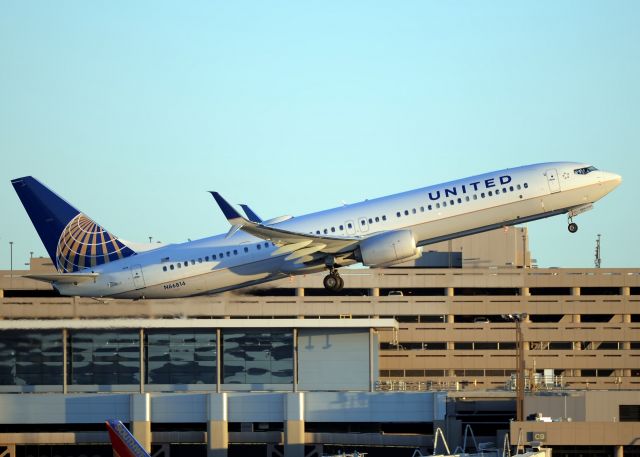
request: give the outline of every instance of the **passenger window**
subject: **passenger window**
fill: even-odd
[[[343,231],[344,230],[344,226],[342,225],[339,226],[340,231]]]
[[[518,191],[519,190],[521,189],[521,185],[519,183],[517,186]]]
[[[510,186],[509,189],[512,193],[514,191],[514,187],[512,186]]]
[[[457,201],[458,203],[462,203],[462,199],[460,198],[458,198]]]
[[[473,197],[474,200],[477,200],[477,194],[474,194]]]
[[[179,262],[177,265],[178,268],[181,268],[181,264]]]
[[[202,258],[198,258],[198,263],[202,263]]]
[[[525,189],[528,188],[528,183],[524,183],[524,187]]]
[[[230,251],[227,251],[226,254],[227,257],[230,257]]]
[[[265,248],[268,248],[269,247],[269,243],[267,242],[264,243]]]
[[[167,272],[165,271],[167,271],[167,267],[165,266],[163,266],[163,271]]]
[[[234,255],[238,255],[238,251],[235,249],[234,248],[233,253]]]
[[[172,270],[174,270],[174,266],[172,263],[169,268]]]
[[[488,196],[493,196],[493,195],[492,191],[488,191]]]
[[[436,208],[440,208],[440,203],[436,203]]]
[[[185,267],[189,266],[188,265],[188,261],[185,261],[184,264]]]
[[[428,206],[428,210],[432,210],[432,206],[430,203]]]
[[[386,221],[387,220],[386,215],[383,215],[382,218],[383,221]]]
[[[261,250],[262,247],[261,244],[257,244],[257,246],[256,246],[258,250]]]
[[[483,193],[485,192],[481,193],[481,198],[485,198],[485,193]]]
[[[454,200],[450,200],[450,204],[452,207],[455,203],[455,201]]]
[[[208,262],[209,260],[209,256],[205,256],[205,261]]]
[[[443,201],[442,204],[443,207],[446,207],[447,205],[446,201]]]
[[[465,198],[468,203],[470,201],[470,197],[468,196],[465,197]]]
[[[248,247],[244,247],[244,252],[247,253],[248,253],[249,250]]]
[[[500,191],[499,189],[496,189],[495,194],[498,195],[499,195]]]
[[[414,207],[412,210],[413,215],[414,214],[416,214],[416,210]]]
[[[420,209],[421,212],[424,212],[425,209],[424,206],[421,206]]]
[[[361,221],[361,225],[363,225],[363,226],[366,224],[366,220],[362,219]]]
[[[316,233],[318,235],[320,235],[321,231],[320,233],[320,230],[317,230]]]
[[[371,218],[368,219],[369,224],[372,224],[373,223],[373,219]]]
[[[379,217],[375,217],[375,222],[379,222],[380,220],[380,218]]]
[[[335,233],[335,227],[331,227],[331,232],[334,233]]]
[[[507,189],[505,188],[503,188],[502,191],[503,193],[507,193]]]
[[[191,259],[191,265],[195,265],[196,261],[195,263],[195,259]]]
[[[324,234],[327,234],[328,232],[329,231],[325,228],[323,231]]]
[[[224,256],[225,255],[221,252],[219,255],[220,258],[222,259]]]
[[[409,211],[407,210],[404,211],[405,216],[408,216],[409,215]]]
[[[399,212],[396,213],[398,218],[401,217],[401,213]]]
[[[212,260],[216,260],[217,258],[215,254],[212,255]]]
[[[352,223],[348,223],[348,225],[347,225],[349,229],[353,228]]]

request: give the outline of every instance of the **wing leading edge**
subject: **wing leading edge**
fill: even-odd
[[[273,242],[279,248],[273,254],[291,253],[288,258],[297,258],[299,253],[301,257],[317,251],[328,254],[337,254],[349,252],[355,249],[362,238],[356,237],[318,236],[317,235],[295,232],[261,224],[249,220],[244,217],[229,204],[219,193],[211,191],[212,195],[232,227],[229,233],[230,235],[240,230],[262,239]]]

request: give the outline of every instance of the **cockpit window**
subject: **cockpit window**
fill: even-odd
[[[585,175],[589,173],[597,170],[597,168],[593,166],[588,166],[590,167],[579,168],[574,170],[574,173],[580,175]]]

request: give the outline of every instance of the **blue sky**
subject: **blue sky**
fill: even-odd
[[[590,212],[576,218],[581,231],[570,236],[564,216],[530,223],[531,249],[540,266],[592,267],[596,233],[602,233],[603,267],[639,267],[637,203],[640,191],[640,1],[426,2],[196,2],[29,2],[4,0],[0,6],[0,269],[9,267],[9,241],[14,241],[14,265],[23,265],[32,250],[38,256],[46,253],[10,184],[12,178],[32,174],[116,235],[130,240],[176,242],[224,232],[229,227],[206,190],[217,190],[234,202],[249,202],[262,217],[304,213],[502,168],[545,161],[566,160],[584,161],[623,175],[624,183]]]

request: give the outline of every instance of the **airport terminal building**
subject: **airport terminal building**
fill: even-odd
[[[346,288],[338,295],[329,295],[322,287],[322,275],[299,276],[233,293],[172,300],[121,300],[60,297],[47,284],[20,278],[25,271],[1,272],[0,290],[0,456],[111,455],[103,421],[116,417],[127,424],[143,445],[158,455],[263,455],[310,456],[339,450],[364,449],[372,455],[411,455],[415,448],[433,452],[435,429],[442,428],[452,449],[462,442],[463,429],[470,424],[477,439],[500,447],[507,432],[511,443],[538,441],[553,448],[553,454],[595,456],[640,455],[640,269],[577,269],[533,268],[524,229],[511,228],[442,243],[413,264],[385,269],[346,269],[341,272]],[[524,358],[525,380],[524,417],[537,414],[538,420],[515,421],[516,390],[515,377],[518,357]],[[31,270],[47,269],[46,261],[33,259]]]

